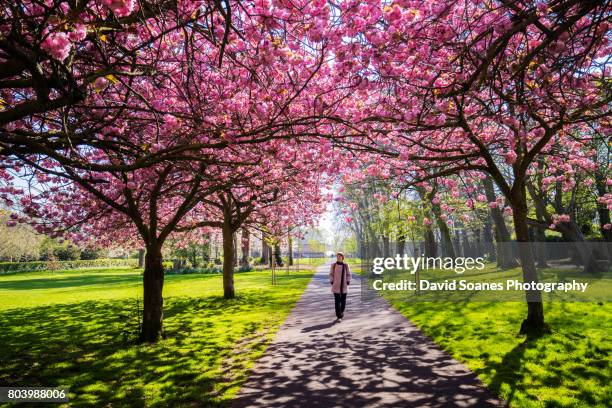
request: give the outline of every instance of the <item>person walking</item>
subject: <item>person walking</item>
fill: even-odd
[[[337,323],[341,321],[343,317],[346,304],[347,293],[351,278],[351,274],[349,266],[344,261],[344,254],[341,252],[336,253],[337,261],[331,265],[329,277],[332,291],[334,295],[336,316],[337,318]]]

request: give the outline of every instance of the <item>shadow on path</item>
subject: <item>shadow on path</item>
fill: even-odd
[[[333,297],[330,292],[327,275],[328,265],[320,268],[263,357],[256,363],[251,375],[234,400],[232,407],[364,407],[387,406],[416,407],[474,407],[503,406],[503,402],[492,396],[471,371],[444,352],[379,296],[368,299],[361,297],[358,276],[354,277],[348,297],[345,318],[341,323],[335,323]]]

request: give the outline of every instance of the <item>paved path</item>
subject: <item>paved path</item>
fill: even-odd
[[[405,318],[378,296],[368,300],[361,296],[358,277],[353,275],[344,318],[341,323],[335,323],[333,301],[328,282],[329,264],[319,269],[264,355],[255,365],[250,377],[241,389],[233,403],[233,407],[390,407],[489,407],[503,404],[485,389],[472,372],[442,351]]]

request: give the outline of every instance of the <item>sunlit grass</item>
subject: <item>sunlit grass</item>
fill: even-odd
[[[526,314],[526,304],[522,302],[424,302],[404,301],[388,292],[384,294],[398,310],[419,327],[439,345],[475,372],[490,390],[504,398],[513,407],[608,407],[612,398],[612,389],[610,382],[612,372],[611,361],[612,306],[606,302],[545,302],[545,317],[553,332],[540,338],[529,339],[518,335],[520,325]],[[504,275],[518,275],[518,270],[504,272]]]
[[[221,275],[167,275],[164,289],[166,339],[155,345],[135,345],[133,341],[137,333],[139,312],[138,299],[142,298],[141,271],[133,269],[90,270],[26,273],[0,277],[0,384],[26,386],[59,386],[70,387],[71,406],[226,406],[246,378],[250,366],[259,357],[303,290],[312,275],[311,271],[277,273],[277,286],[270,286],[270,271],[256,271],[236,274],[235,281],[238,297],[232,300],[222,299]]]

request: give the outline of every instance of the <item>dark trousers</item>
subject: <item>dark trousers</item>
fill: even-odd
[[[347,294],[345,293],[342,294],[334,293],[335,307],[336,314],[337,318],[342,318],[345,309],[346,303],[346,298]]]

